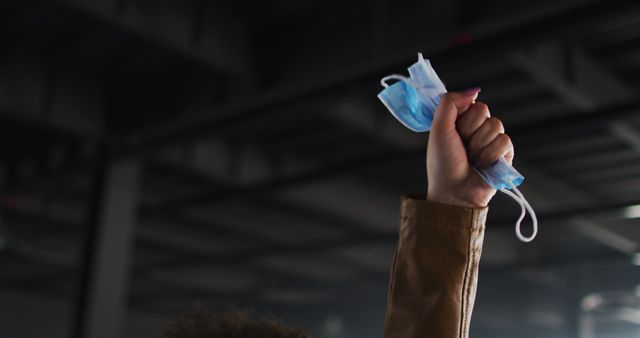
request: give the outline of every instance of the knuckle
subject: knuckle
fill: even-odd
[[[501,134],[497,137],[503,145],[505,145],[512,146],[512,142],[510,137],[506,134]]]
[[[502,132],[504,129],[503,123],[499,119],[494,117],[489,117],[485,123],[487,123],[491,129],[491,130],[498,131]]]
[[[479,113],[483,115],[489,115],[489,107],[483,102],[478,101],[478,102],[475,103],[474,106]]]
[[[473,119],[473,120],[481,123],[490,117],[487,110],[482,109],[481,107],[473,106],[474,107],[470,108],[469,114],[465,114],[465,115],[469,115],[469,119]]]

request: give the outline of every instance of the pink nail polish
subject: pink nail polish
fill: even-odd
[[[475,88],[468,89],[463,91],[464,94],[469,96],[474,95],[482,91],[480,87],[473,87]]]

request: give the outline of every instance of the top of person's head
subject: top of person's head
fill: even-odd
[[[276,320],[267,318],[259,318],[249,312],[239,311],[222,314],[215,314],[201,308],[197,308],[186,313],[176,320],[172,321],[162,337],[165,338],[312,338],[304,330],[292,326],[286,325]]]

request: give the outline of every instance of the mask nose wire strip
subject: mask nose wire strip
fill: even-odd
[[[517,188],[514,186],[512,186],[513,192],[506,189],[501,189],[499,190],[514,199],[521,207],[521,214],[516,223],[515,228],[516,234],[519,239],[524,242],[530,242],[536,237],[538,230],[538,222],[537,217],[533,209],[528,202]],[[528,211],[532,220],[532,234],[528,237],[523,236],[521,232],[521,223],[525,216],[527,210]]]

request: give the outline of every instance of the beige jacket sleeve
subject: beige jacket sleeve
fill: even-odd
[[[467,338],[476,291],[479,262],[482,248],[487,208],[466,208],[431,202],[417,198],[403,197],[401,204],[399,240],[391,273],[384,338]]]

